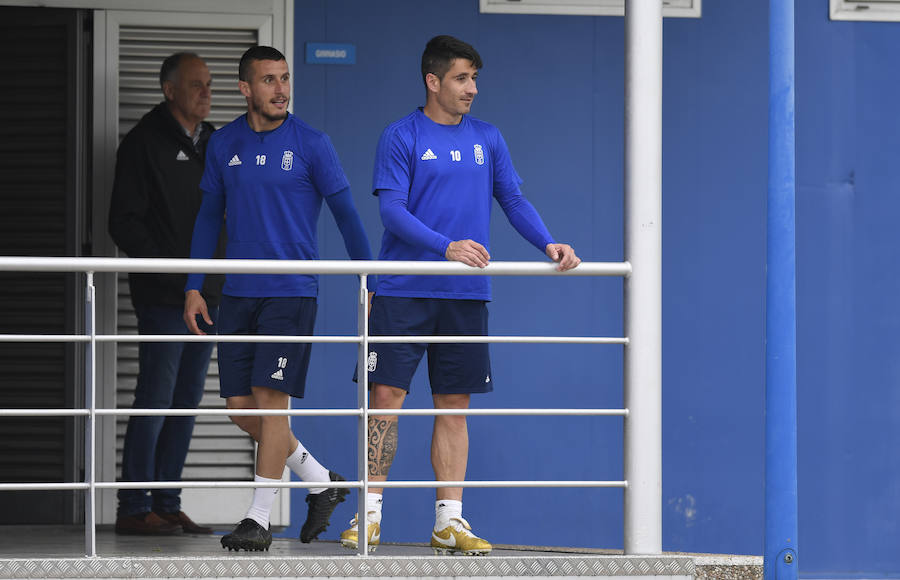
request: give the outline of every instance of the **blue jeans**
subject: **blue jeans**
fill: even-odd
[[[214,342],[181,343],[171,342],[141,342],[139,346],[139,370],[133,408],[172,409],[197,408],[200,403]],[[122,464],[122,481],[180,481],[196,417],[131,416],[128,422],[124,444]],[[118,516],[128,516],[153,511],[160,513],[178,512],[180,508],[180,489],[120,489],[118,493]],[[188,334],[181,307],[161,305],[136,306],[139,334],[164,335]],[[218,310],[211,307],[209,314],[215,323]],[[200,327],[211,334],[215,332],[200,320]]]

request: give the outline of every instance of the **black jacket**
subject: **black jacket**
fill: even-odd
[[[210,134],[215,130],[211,124],[203,122],[200,139],[195,150],[191,140],[163,102],[147,113],[125,137],[119,146],[108,223],[109,233],[120,249],[130,257],[160,257],[189,258],[193,228],[202,200],[202,193],[199,186],[203,172],[206,147]],[[130,273],[129,278],[132,302],[136,305],[183,305],[187,274],[142,274]],[[210,305],[218,305],[224,280],[224,275],[207,275],[202,294]],[[224,232],[216,256],[224,256]]]

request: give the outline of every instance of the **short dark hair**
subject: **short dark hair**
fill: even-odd
[[[451,67],[453,59],[465,59],[471,61],[476,69],[482,69],[482,60],[476,49],[467,43],[449,35],[439,35],[431,39],[427,44],[422,56],[421,70],[423,82],[429,72],[442,79]]]
[[[160,86],[161,88],[166,81],[173,81],[179,67],[184,59],[191,58],[201,59],[195,52],[177,52],[164,59],[160,69],[159,78]]]
[[[284,55],[278,50],[270,46],[261,46],[257,45],[248,49],[241,57],[239,67],[239,80],[247,82],[249,79],[251,65],[255,61],[269,60],[276,61],[286,60]]]

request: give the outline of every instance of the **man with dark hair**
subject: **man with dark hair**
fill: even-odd
[[[190,257],[203,258],[211,256],[223,217],[227,211],[228,258],[308,260],[318,258],[317,223],[323,199],[333,213],[351,259],[371,259],[371,252],[346,179],[330,139],[288,112],[291,85],[288,66],[282,54],[272,47],[252,47],[241,58],[239,87],[247,102],[248,112],[218,131],[210,141],[205,172],[201,184],[204,195],[194,232]],[[309,275],[227,275],[218,326],[219,334],[245,334],[307,336],[313,333],[316,310],[317,277]],[[303,398],[311,345],[307,343],[222,343],[218,344],[221,394],[230,409],[288,409],[291,397]],[[293,435],[288,416],[232,416],[232,420],[259,443],[255,481],[270,484],[279,483],[286,465],[304,481],[344,481],[343,477],[323,467]],[[278,486],[256,488],[248,515],[220,542],[230,550],[266,550],[270,547],[269,514]],[[349,491],[345,488],[314,488],[307,494],[308,515],[299,535],[302,542],[309,542],[325,530],[335,507]],[[203,275],[189,275],[183,319],[193,333],[203,334],[196,317],[210,322],[200,288]]]
[[[423,80],[427,87],[429,73],[439,78],[443,78],[450,69],[454,60],[459,59],[469,60],[476,71],[484,67],[480,55],[470,44],[448,35],[440,35],[432,39],[427,45],[421,60],[421,72]]]
[[[192,231],[202,196],[199,185],[203,170],[206,144],[214,128],[204,120],[210,111],[211,79],[208,67],[197,54],[181,52],[165,58],[160,71],[160,84],[165,100],[146,114],[125,137],[119,147],[108,223],[109,233],[121,250],[130,257],[188,258]],[[140,342],[139,349],[139,368],[133,408],[196,408],[201,400],[213,343]],[[128,420],[122,462],[122,481],[180,481],[195,421],[192,416],[132,416]],[[185,532],[210,534],[212,529],[197,525],[181,510],[180,489],[121,489],[118,493],[118,510],[115,531],[121,534],[165,535]],[[182,321],[185,274],[131,274],[128,279],[140,334],[187,334]],[[210,320],[215,320],[223,279],[219,276],[209,278],[203,290],[210,307]]]
[[[247,50],[242,56],[239,63],[239,81],[250,82],[252,77],[252,67],[255,62],[262,61],[276,61],[285,60],[284,55],[278,50],[273,47],[267,46],[254,46]]]
[[[558,264],[558,271],[574,268],[581,262],[569,245],[555,242],[532,205],[523,197],[505,142],[496,127],[467,115],[477,92],[475,83],[482,60],[473,47],[451,36],[438,36],[428,42],[421,61],[427,104],[384,130],[376,151],[374,185],[385,230],[379,260],[457,261],[483,269],[489,262],[488,241],[492,198],[496,199],[516,231]],[[379,276],[377,293],[373,300],[369,322],[371,335],[486,335],[490,280],[485,276],[400,276]],[[487,343],[379,344],[374,344],[367,358],[373,408],[400,410],[410,387],[411,378],[427,350],[429,376],[435,409],[467,409],[472,393],[490,392],[493,388]],[[374,482],[386,481],[399,442],[396,414],[369,417],[369,477],[373,484],[367,498],[366,531],[369,546],[379,544],[383,489]],[[491,551],[491,544],[475,535],[462,515],[462,487],[437,488],[436,516],[430,542],[436,553],[483,555]],[[437,481],[464,481],[468,455],[467,423],[465,415],[440,415],[435,417],[431,448],[432,464]],[[344,547],[358,548],[359,515],[341,536]]]

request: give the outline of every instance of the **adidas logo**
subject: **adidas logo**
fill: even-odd
[[[176,160],[179,161],[187,161],[190,159],[187,155],[183,150],[179,150],[178,155],[177,153]]]
[[[421,156],[422,161],[423,160],[433,160],[437,159],[437,157],[430,148]]]
[[[229,167],[241,165],[242,163],[238,156],[235,154],[229,162],[228,165]]]
[[[278,369],[277,371],[270,375],[271,378],[277,380],[284,380],[283,372],[282,369]]]

